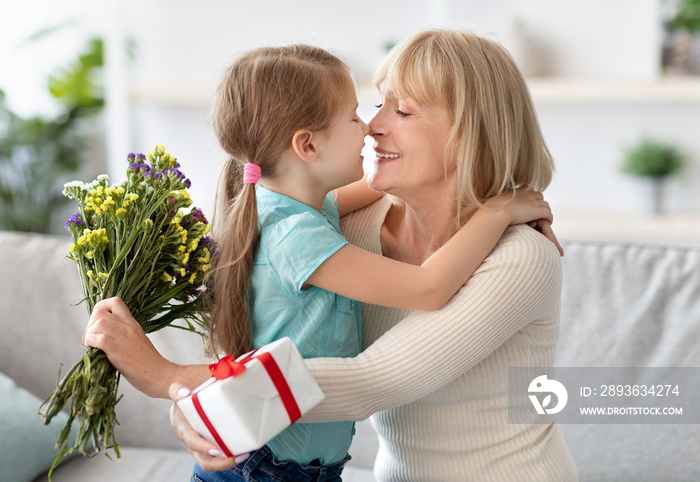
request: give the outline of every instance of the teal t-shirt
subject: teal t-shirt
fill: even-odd
[[[286,336],[291,338],[304,358],[323,357],[352,357],[360,353],[361,323],[359,303],[331,292],[313,286],[303,291],[302,287],[310,275],[329,257],[348,242],[340,231],[338,210],[335,199],[330,193],[326,198],[321,213],[302,203],[283,195],[258,186],[256,192],[260,236],[254,257],[254,266],[251,281],[251,299],[254,348]],[[323,465],[343,460],[348,451],[354,431],[354,421],[312,424],[295,423],[267,444],[278,460],[295,460],[303,465],[318,458]]]

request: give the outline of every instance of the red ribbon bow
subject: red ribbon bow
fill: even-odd
[[[217,362],[209,365],[209,370],[215,379],[219,380],[240,375],[246,370],[245,362],[237,362],[232,355],[226,355]]]

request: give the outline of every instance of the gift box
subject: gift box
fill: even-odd
[[[213,377],[200,386],[188,397],[176,402],[192,427],[205,438],[219,446],[226,457],[249,452],[260,448],[325,398],[323,393],[307,368],[302,357],[290,338],[282,338],[236,359],[229,355],[209,367]]]

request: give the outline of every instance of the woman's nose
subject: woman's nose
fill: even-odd
[[[369,130],[369,135],[373,137],[382,135],[384,130],[382,126],[381,116],[382,112],[380,109],[373,117],[368,124]]]

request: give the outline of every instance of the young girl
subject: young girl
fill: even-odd
[[[478,211],[456,236],[420,267],[400,263],[349,245],[339,230],[339,216],[375,201],[380,196],[369,189],[365,180],[347,187],[342,187],[363,177],[361,150],[370,128],[357,116],[356,91],[347,67],[341,61],[324,50],[308,46],[258,49],[245,55],[228,69],[219,92],[214,128],[224,150],[231,156],[222,173],[215,229],[218,262],[214,280],[215,302],[211,326],[212,346],[224,352],[238,355],[286,335],[292,338],[304,357],[353,356],[359,354],[361,322],[358,301],[389,306],[434,310],[442,306],[463,285],[497,243],[507,225],[549,216],[545,203],[523,196],[501,209]],[[311,481],[323,465],[339,474],[352,439],[353,421],[321,424],[297,423],[272,440],[263,451],[273,468],[280,461],[294,461],[283,472],[289,480],[300,480],[305,471]]]
[[[460,231],[421,266],[408,265],[350,246],[340,231],[339,217],[372,202],[382,195],[369,189],[363,175],[361,151],[370,128],[358,117],[355,87],[346,64],[324,50],[302,44],[285,47],[256,49],[242,56],[226,72],[220,86],[214,118],[216,136],[230,157],[224,168],[218,188],[214,232],[217,245],[210,333],[213,350],[237,355],[289,335],[304,357],[355,357],[360,351],[361,320],[358,301],[395,307],[434,310],[445,304],[464,284],[497,243],[507,226],[544,218],[551,220],[550,209],[539,193],[519,190],[488,201],[489,209],[478,209]],[[317,424],[295,423],[231,471],[207,474],[196,465],[192,480],[274,480],[320,480],[339,480],[352,439],[354,421]],[[119,370],[110,348],[99,345]],[[91,319],[87,334],[100,332]],[[95,338],[86,335],[84,343],[95,346]],[[398,155],[379,154],[385,158],[396,159]]]

